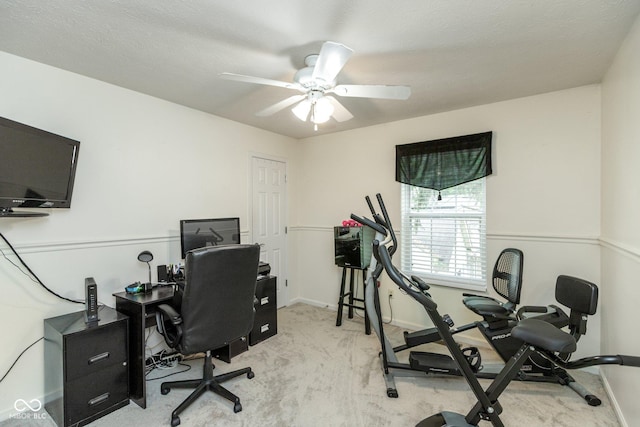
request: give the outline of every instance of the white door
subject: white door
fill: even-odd
[[[277,304],[278,308],[288,305],[289,301],[287,287],[286,248],[286,162],[256,157],[252,157],[252,232],[253,242],[261,245],[261,261],[269,263],[271,268],[271,275],[277,276]]]

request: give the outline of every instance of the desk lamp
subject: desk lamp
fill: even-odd
[[[151,291],[152,287],[151,274],[151,268],[149,263],[153,260],[153,256],[151,252],[146,250],[140,253],[137,258],[140,262],[144,262],[147,263],[148,267],[149,275],[149,279],[148,283],[146,283],[144,287],[145,291]]]

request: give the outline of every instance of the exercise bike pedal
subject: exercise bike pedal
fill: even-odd
[[[411,369],[430,373],[436,373],[460,375],[461,374],[453,358],[447,355],[435,353],[421,352],[410,352],[409,358],[409,362]]]

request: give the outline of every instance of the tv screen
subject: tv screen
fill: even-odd
[[[182,257],[184,259],[188,251],[195,249],[204,247],[240,243],[240,231],[239,218],[220,218],[216,219],[204,219],[180,220],[181,245]]]
[[[40,208],[69,208],[72,194],[80,142],[4,118],[0,118],[0,214],[11,214],[13,207]]]

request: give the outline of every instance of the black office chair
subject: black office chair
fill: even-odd
[[[209,390],[233,402],[236,413],[242,410],[239,398],[220,385],[220,383],[244,374],[250,379],[255,376],[250,367],[219,375],[214,377],[211,351],[224,346],[237,339],[247,335],[252,328],[254,317],[254,302],[259,260],[259,245],[234,245],[199,248],[187,253],[185,260],[186,279],[179,312],[170,305],[163,304],[158,307],[158,326],[168,345],[184,355],[205,353],[203,379],[169,382],[161,383],[161,392],[164,396],[173,388],[195,388],[192,394],[179,405],[172,413],[171,425],[175,427],[180,424],[179,414],[199,397],[204,391]]]
[[[521,250],[513,248],[506,248],[500,253],[493,270],[493,288],[500,296],[504,297],[507,301],[503,302],[487,296],[468,294],[464,294],[463,302],[466,307],[484,318],[488,323],[491,329],[505,327],[508,321],[515,319],[515,310],[520,301],[521,288],[522,284],[523,254]]]

